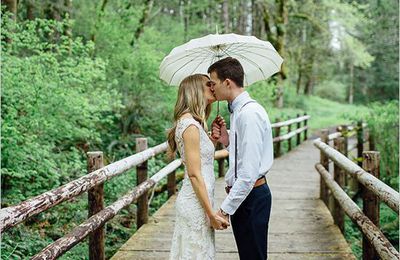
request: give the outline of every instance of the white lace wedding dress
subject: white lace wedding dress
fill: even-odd
[[[187,170],[185,165],[185,175],[181,189],[178,194],[175,207],[176,211],[176,219],[170,255],[170,260],[190,260],[188,259],[204,260],[215,259],[215,237],[214,230],[210,225],[208,218],[195,193],[187,174]],[[205,183],[209,198],[212,204],[214,203],[214,191],[215,179],[213,163],[214,159],[214,146],[207,134],[200,124],[192,118],[186,118],[178,121],[175,135],[175,139],[177,143],[177,148],[183,161],[185,161],[184,147],[182,135],[189,125],[194,125],[199,128],[200,135],[201,172]]]

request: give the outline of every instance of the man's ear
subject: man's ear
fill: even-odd
[[[231,84],[231,80],[230,79],[226,79],[224,80],[228,83],[226,83],[228,88],[230,89],[232,85]]]

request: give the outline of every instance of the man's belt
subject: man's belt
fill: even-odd
[[[268,182],[267,181],[265,177],[266,176],[263,176],[258,179],[257,180],[254,185],[253,188],[255,188],[264,184]],[[228,195],[230,191],[231,190],[232,186],[227,186],[226,185],[225,190]]]

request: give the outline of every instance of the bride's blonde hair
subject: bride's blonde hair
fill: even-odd
[[[174,111],[174,124],[172,128],[168,131],[168,142],[169,148],[167,153],[170,158],[174,158],[177,149],[177,145],[175,139],[175,133],[178,119],[185,113],[190,113],[196,121],[200,123],[207,132],[207,124],[206,122],[210,114],[211,110],[211,104],[207,105],[207,101],[203,89],[205,78],[209,79],[208,75],[202,74],[195,74],[189,76],[182,80],[179,86],[177,98]]]

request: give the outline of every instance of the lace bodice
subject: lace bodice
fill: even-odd
[[[197,259],[201,260],[208,259],[215,259],[215,244],[214,231],[210,225],[209,220],[194,191],[187,173],[186,160],[184,150],[183,133],[191,124],[199,128],[200,141],[201,173],[204,179],[209,199],[213,206],[214,200],[214,192],[215,178],[213,166],[215,149],[213,144],[205,131],[199,123],[192,118],[186,118],[178,121],[175,134],[175,139],[178,151],[184,163],[185,175],[183,182],[176,201],[176,220],[171,250],[170,259]]]

